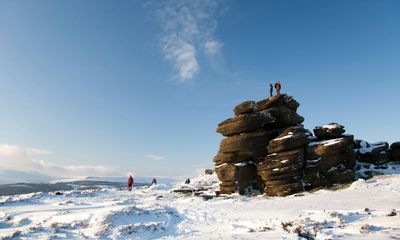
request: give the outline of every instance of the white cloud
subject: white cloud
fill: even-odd
[[[120,168],[104,165],[62,165],[39,159],[45,155],[51,154],[51,152],[46,150],[33,148],[25,148],[20,146],[7,144],[0,144],[0,170],[15,171],[36,172],[44,175],[60,177],[69,177],[92,176],[118,176],[125,175],[125,171]]]
[[[165,159],[165,157],[163,156],[155,155],[149,154],[151,155],[146,155],[145,157],[151,160],[153,160],[157,161]]]
[[[223,44],[218,41],[214,40],[209,40],[211,41],[206,41],[204,44],[204,49],[206,54],[209,55],[214,55],[219,53],[221,48]]]
[[[164,55],[166,59],[172,62],[174,68],[177,72],[176,77],[179,81],[184,82],[193,78],[198,72],[200,68],[198,58],[198,53],[202,50],[207,54],[214,54],[220,51],[222,45],[213,35],[217,26],[217,12],[221,1],[215,0],[192,0],[188,1],[174,0],[169,1],[164,1],[159,4],[156,14],[163,30],[160,38]]]

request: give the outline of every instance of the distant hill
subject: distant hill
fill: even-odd
[[[32,171],[16,171],[6,170],[4,171],[0,171],[0,185],[4,184],[27,183],[36,183],[34,184],[43,183],[60,183],[82,181],[100,181],[120,183],[127,183],[127,176],[108,177],[94,176],[83,177],[71,178],[58,178],[42,174],[38,172]],[[151,183],[153,177],[143,177],[137,176],[139,177],[134,177],[136,183],[146,184]],[[167,183],[172,183],[177,181],[176,179],[168,178],[156,178],[158,183],[169,184]]]

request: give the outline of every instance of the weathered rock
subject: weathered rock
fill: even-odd
[[[297,148],[302,147],[308,144],[308,140],[307,136],[304,131],[302,131],[300,127],[298,128],[294,127],[290,127],[281,134],[276,138],[272,139],[269,143],[267,149],[269,154],[270,153],[274,153],[291,150]]]
[[[374,143],[369,143],[364,141],[360,143],[361,147],[358,151],[360,155],[370,155],[377,154],[388,149],[389,147],[388,143],[383,141]]]
[[[257,173],[257,169],[255,165],[251,163],[245,163],[241,164],[224,164],[216,167],[216,171],[217,175],[221,182],[220,186],[221,192],[226,193],[233,192],[237,190],[241,192],[247,188],[252,188],[257,186],[258,177]]]
[[[400,142],[394,142],[390,145],[390,149],[400,149]]]
[[[353,143],[350,137],[343,137],[341,138],[321,141],[319,142],[313,142],[308,145],[307,150],[307,158],[310,159],[316,159],[315,156],[320,156],[336,154],[343,152],[345,152],[353,148]]]
[[[355,170],[346,168],[343,164],[329,169],[325,171],[321,172],[316,171],[315,167],[312,166],[306,167],[303,179],[305,185],[305,189],[308,190],[318,187],[327,187],[332,186],[336,184],[342,184],[354,181],[355,179]]]
[[[221,165],[216,167],[215,171],[220,181],[225,182],[234,182],[236,179],[237,173],[236,169],[237,167],[235,165],[231,164],[223,164]]]
[[[224,121],[219,124],[216,131],[220,133],[225,136],[230,136],[253,131],[263,128],[265,125],[273,123],[275,119],[271,115],[267,113],[261,112],[257,112],[249,114],[236,116],[236,117],[228,119]]]
[[[275,122],[270,124],[275,128],[284,127],[290,126],[297,125],[303,122],[304,118],[298,114],[296,112],[285,106],[277,106],[275,107],[270,108],[263,110],[262,111],[262,112],[266,112],[270,114],[275,118]]]
[[[236,116],[243,114],[246,114],[251,113],[255,111],[256,104],[255,101],[246,101],[236,106],[233,111]]]
[[[207,175],[212,175],[214,172],[214,170],[210,169],[205,169],[204,174]]]
[[[349,169],[348,170],[344,165],[340,166],[335,168],[333,168],[325,174],[326,177],[328,181],[328,185],[330,186],[336,184],[342,184],[354,181],[355,179],[356,173],[355,175],[355,170]]]
[[[300,104],[292,97],[285,94],[280,94],[282,95],[278,95],[270,97],[261,101],[257,102],[256,106],[256,110],[259,111],[278,106],[285,106],[289,108],[294,111],[296,111]]]
[[[336,154],[332,155],[325,155],[316,160],[306,160],[307,166],[311,166],[315,167],[318,171],[324,171],[336,166],[343,164],[349,167],[349,168],[353,168],[355,163],[355,155],[353,151],[349,149],[349,151]]]
[[[345,131],[343,126],[337,123],[332,123],[328,124],[315,127],[313,130],[315,136],[321,140],[325,140],[329,139],[338,138],[342,136],[342,135]]]
[[[220,193],[225,194],[231,194],[235,192],[236,190],[237,189],[233,186],[220,186]]]
[[[265,156],[267,151],[266,146],[268,142],[271,138],[276,136],[276,132],[266,131],[257,131],[259,132],[246,133],[229,137],[222,139],[220,146],[220,152],[237,154],[245,158],[257,159]]]
[[[217,155],[215,156],[213,161],[214,161],[216,166],[226,163],[230,163],[232,164],[244,162],[253,160],[252,159],[252,157],[246,156],[241,156],[240,153],[224,153],[220,151],[219,151]]]
[[[265,184],[264,193],[270,196],[284,196],[292,194],[303,190],[301,182],[301,176],[303,172],[304,164],[304,159],[305,153],[303,148],[298,148],[298,149],[270,154],[268,154],[262,162],[258,164],[257,169],[260,176]]]
[[[283,185],[266,186],[264,190],[265,193],[269,196],[275,196],[282,197],[297,193],[303,191],[304,191],[303,186],[301,182],[295,182],[297,183],[281,184]]]
[[[376,165],[376,166],[385,164],[386,163],[390,161],[390,156],[391,158],[389,151],[384,151],[380,152],[374,153],[358,154],[358,161],[361,162],[370,163]]]
[[[400,149],[392,148],[394,149],[390,149],[389,151],[390,157],[390,161],[395,162],[400,162]]]

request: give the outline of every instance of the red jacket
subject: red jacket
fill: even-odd
[[[130,176],[128,179],[128,185],[132,185],[134,183],[134,179]]]

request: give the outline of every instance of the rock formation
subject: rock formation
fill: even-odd
[[[360,140],[355,140],[352,135],[345,134],[344,126],[334,123],[318,126],[313,129],[314,135],[301,124],[305,119],[296,112],[300,104],[292,97],[285,94],[281,94],[258,102],[252,101],[246,101],[236,106],[233,110],[235,116],[218,124],[217,131],[223,135],[219,150],[214,159],[216,172],[221,182],[219,192],[229,194],[234,192],[245,193],[249,190],[255,189],[270,196],[284,196],[315,188],[331,186],[351,182],[356,179],[356,161],[367,164],[381,165],[391,161],[400,162],[400,142],[396,142],[389,146],[387,142],[370,143]]]
[[[341,184],[353,181],[355,178],[355,166],[356,162],[355,158],[355,154],[353,150],[353,135],[342,135],[345,131],[343,126],[336,123],[329,124],[315,127],[313,131],[315,135],[315,137],[310,138],[311,141],[306,150],[306,162],[304,172],[304,186],[306,190],[318,187],[322,187],[331,186],[335,184]]]
[[[365,141],[360,140],[355,142],[359,143],[358,144],[356,149],[357,159],[360,162],[368,163],[373,164],[377,166],[382,165],[390,161],[389,145],[388,143],[383,141],[374,143],[369,143]]]
[[[300,125],[305,119],[295,112],[299,106],[298,102],[286,94],[281,94],[258,102],[250,101],[243,102],[234,108],[235,117],[226,120],[218,124],[217,131],[226,137],[221,142],[219,151],[214,160],[216,167],[216,172],[221,182],[220,188],[221,193],[244,192],[251,187],[275,196],[282,196],[303,190],[301,179],[304,162],[305,147],[308,142],[306,130]],[[297,169],[292,168],[297,165]]]
[[[235,117],[226,120],[218,124],[217,131],[225,137],[221,142],[219,151],[214,160],[216,167],[216,172],[221,182],[220,187],[221,193],[232,193],[236,191],[243,193],[248,189],[255,188],[271,196],[284,196],[302,191],[306,188],[325,186],[354,180],[355,174],[354,168],[355,164],[355,156],[353,152],[353,139],[351,135],[343,136],[344,127],[338,124],[331,124],[317,127],[313,130],[316,137],[311,137],[311,133],[300,125],[305,119],[296,112],[299,104],[294,98],[285,94],[281,94],[258,102],[250,101],[245,101],[234,108]]]

